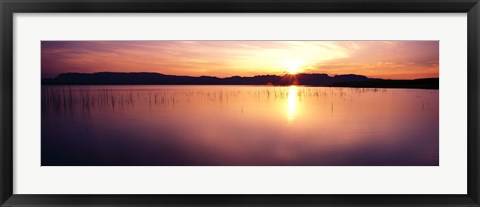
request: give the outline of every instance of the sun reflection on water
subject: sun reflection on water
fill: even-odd
[[[297,105],[298,99],[297,86],[290,86],[289,89],[288,95],[287,114],[287,119],[290,124],[293,120],[295,120],[297,113]]]

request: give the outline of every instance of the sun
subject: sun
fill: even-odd
[[[285,66],[287,69],[287,73],[292,74],[297,74],[299,71],[301,67],[301,62],[299,61],[293,60],[289,60],[291,61],[287,61],[285,62]]]

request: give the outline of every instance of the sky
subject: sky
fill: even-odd
[[[303,73],[325,73],[330,75],[349,74],[365,75],[371,78],[398,79],[411,79],[439,77],[439,41],[433,41],[41,41],[41,68],[42,78],[50,78],[66,72],[92,73],[97,72],[155,72],[171,75],[206,76],[228,77],[233,76],[277,75]]]

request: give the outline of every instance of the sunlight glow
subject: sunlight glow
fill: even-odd
[[[301,62],[299,61],[293,60],[289,60],[291,61],[287,61],[286,60],[285,65],[287,69],[287,72],[290,74],[297,74],[299,71],[301,66]]]
[[[293,121],[295,118],[297,114],[297,107],[298,97],[297,86],[290,86],[289,88],[288,95],[287,114],[287,119],[289,123]]]

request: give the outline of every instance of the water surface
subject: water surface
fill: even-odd
[[[115,166],[200,166],[359,166],[438,165],[439,131],[438,90],[406,89],[375,89],[291,86],[283,87],[249,86],[44,86],[42,88],[42,166],[96,166],[100,165]]]

